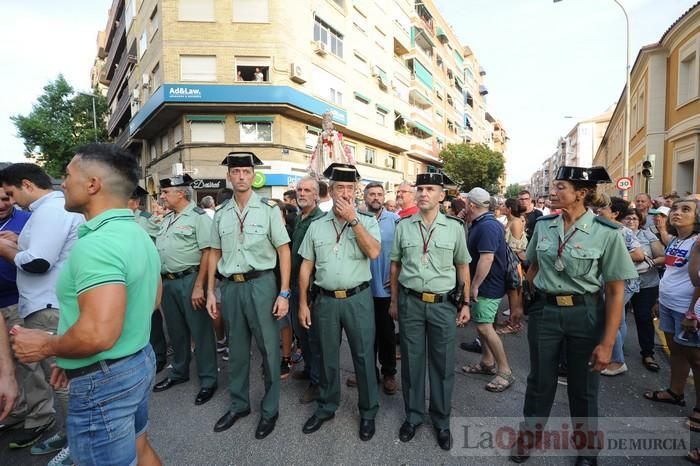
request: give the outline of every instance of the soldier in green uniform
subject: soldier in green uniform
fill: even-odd
[[[254,436],[262,440],[273,431],[278,417],[280,389],[280,335],[277,320],[282,319],[288,311],[290,293],[289,284],[291,265],[290,242],[279,207],[275,201],[259,197],[251,188],[255,174],[254,167],[263,163],[251,152],[231,152],[222,163],[228,167],[227,176],[234,189],[234,197],[215,213],[211,237],[211,251],[208,270],[207,310],[214,319],[217,315],[215,289],[215,278],[217,271],[222,277],[221,303],[222,315],[229,331],[229,390],[231,398],[230,409],[215,423],[214,432],[220,432],[229,428],[239,419],[250,414],[249,383],[251,337],[254,336],[263,360],[265,394],[261,403],[261,416]],[[278,257],[280,270],[280,289],[273,273]]]
[[[195,346],[195,355],[200,383],[200,390],[195,399],[195,404],[200,405],[210,400],[217,389],[217,369],[215,339],[211,321],[205,309],[204,287],[211,234],[211,218],[192,201],[191,177],[186,174],[160,180],[161,198],[172,211],[165,216],[156,239],[156,246],[161,258],[163,286],[162,306],[174,353],[170,375],[153,386],[155,392],[163,391],[188,380],[191,355],[191,341]]]
[[[540,217],[527,250],[527,258],[530,263],[526,278],[536,291],[536,296],[529,309],[528,337],[531,363],[523,411],[525,419],[518,440],[511,453],[511,461],[520,462],[527,460],[536,443],[542,440],[537,425],[546,425],[556,392],[559,357],[564,345],[568,367],[568,395],[572,424],[588,438],[597,429],[599,372],[607,367],[623,313],[624,280],[636,278],[637,274],[617,225],[587,210],[586,205],[596,200],[596,184],[611,182],[603,167],[588,168],[564,166],[558,170],[550,195],[553,209],[561,209],[561,214]],[[578,454],[576,465],[597,464],[597,444],[577,444]]]
[[[445,450],[451,449],[450,417],[454,378],[454,342],[457,325],[463,326],[470,320],[470,312],[468,300],[470,286],[469,263],[471,259],[468,252],[462,219],[441,214],[439,207],[445,195],[443,175],[438,173],[417,174],[416,184],[418,213],[398,221],[391,257],[391,294],[390,315],[399,321],[403,391],[406,419],[399,431],[399,439],[406,443],[414,437],[417,426],[423,423],[425,412],[425,387],[426,353],[429,364],[430,405],[429,410],[439,446]]]
[[[380,252],[380,230],[376,220],[372,214],[357,212],[354,205],[355,190],[359,175],[354,165],[334,163],[323,173],[330,181],[329,193],[333,201],[333,209],[310,225],[298,253],[304,258],[299,271],[299,322],[307,329],[313,324],[318,339],[321,358],[320,389],[317,410],[303,425],[303,432],[307,434],[317,431],[325,421],[333,418],[340,402],[339,350],[341,341],[341,332],[344,328],[348,339],[357,380],[360,417],[359,439],[369,441],[375,433],[375,418],[378,407],[378,386],[375,372],[374,351],[375,331],[373,298],[368,284],[371,277],[370,260],[377,258]],[[314,268],[314,299],[309,299],[309,283]],[[308,308],[312,302],[312,311]]]
[[[156,356],[156,373],[162,371],[167,363],[167,343],[163,327],[163,317],[160,309],[155,309],[152,315],[151,324],[150,342]],[[131,195],[128,201],[128,208],[132,210],[136,221],[154,241],[161,227],[152,221],[153,215],[140,209],[141,205],[141,198],[148,195],[147,191],[138,185]]]

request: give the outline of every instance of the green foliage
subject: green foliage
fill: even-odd
[[[65,79],[62,74],[56,80],[48,83],[43,90],[43,94],[39,97],[28,115],[15,115],[10,118],[18,130],[18,136],[24,140],[25,152],[26,157],[33,157],[53,176],[58,177],[62,175],[65,166],[73,156],[76,147],[90,142],[107,140],[105,121],[107,110],[106,98],[94,89],[93,95],[76,94],[73,88]],[[93,96],[94,94],[97,125],[97,132],[95,132],[93,118]]]
[[[506,189],[505,196],[507,198],[517,198],[519,192],[523,190],[525,186],[515,183],[508,185]]]
[[[467,144],[449,144],[441,151],[440,156],[444,163],[443,169],[448,176],[459,185],[461,191],[467,191],[475,187],[481,187],[492,193],[496,193],[500,191],[499,181],[504,174],[505,162],[503,154],[493,151],[483,144],[465,143]]]

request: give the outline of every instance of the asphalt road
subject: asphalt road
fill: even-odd
[[[302,405],[297,400],[306,387],[306,382],[289,379],[282,382],[280,414],[275,431],[265,440],[255,440],[254,433],[259,417],[259,404],[263,388],[257,350],[253,350],[251,385],[252,413],[224,433],[213,433],[214,422],[229,408],[229,398],[226,389],[227,365],[220,360],[219,390],[210,402],[200,407],[193,405],[198,388],[193,370],[190,382],[151,396],[149,437],[166,465],[276,464],[477,464],[499,465],[512,464],[504,457],[462,457],[440,450],[428,421],[418,431],[415,438],[409,444],[398,441],[398,430],[404,418],[401,392],[393,396],[380,395],[380,408],[376,421],[377,433],[369,443],[360,441],[357,433],[359,421],[356,390],[342,386],[342,400],[335,418],[314,434],[304,435],[301,431],[302,424],[314,411],[314,404]],[[669,379],[668,360],[660,350],[657,356],[663,369],[657,374],[649,372],[641,365],[633,317],[628,315],[629,331],[625,347],[629,373],[613,378],[602,378],[600,395],[600,413],[607,417],[674,417],[680,426],[692,407],[684,408],[645,401],[641,394],[646,390],[666,387]],[[453,417],[471,416],[486,417],[520,417],[529,363],[525,330],[518,335],[505,336],[504,341],[516,380],[515,385],[499,395],[482,389],[489,377],[457,374],[453,402]],[[31,457],[28,451],[9,451],[6,445],[13,435],[9,433],[0,438],[0,465],[45,465],[51,457]],[[601,458],[600,464],[623,465],[689,464],[681,457],[618,457]],[[559,385],[552,416],[569,416],[565,385]],[[534,457],[526,464],[539,465],[574,464],[574,457]],[[345,341],[340,355],[343,379],[353,371],[348,345]],[[457,349],[455,371],[465,364],[477,362],[479,356]],[[471,340],[475,334],[474,327],[458,330],[458,341]],[[693,400],[694,388],[690,383],[686,389],[686,397]],[[699,446],[698,438],[693,434],[690,445]],[[653,431],[655,421],[649,421],[649,428]],[[462,442],[461,436],[456,436],[455,443]]]

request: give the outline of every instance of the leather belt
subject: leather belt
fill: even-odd
[[[338,299],[345,299],[350,297],[370,287],[368,282],[364,282],[356,287],[350,289],[338,290],[328,290],[318,287],[319,293],[325,296],[329,296]]]
[[[418,292],[408,288],[403,289],[410,295],[414,296],[418,298],[423,302],[433,304],[438,303],[442,303],[448,299],[448,294],[439,294],[427,292]]]
[[[234,282],[246,282],[259,277],[264,274],[271,271],[269,270],[263,270],[261,271],[253,271],[245,273],[231,274],[227,279]]]
[[[109,366],[115,363],[131,357],[136,353],[130,355],[119,358],[113,359],[108,359],[102,360],[80,368],[72,369],[65,369],[64,371],[66,375],[69,380],[78,377],[92,373],[102,369],[103,365]]]
[[[180,272],[166,273],[161,274],[162,279],[173,280],[178,279],[199,271],[199,266],[194,266]]]
[[[585,304],[585,295],[581,294],[561,295],[556,295],[544,294],[547,303],[561,307],[572,307]]]

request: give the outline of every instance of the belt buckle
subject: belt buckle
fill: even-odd
[[[176,278],[175,274],[171,273],[167,273],[166,276],[167,279],[172,280],[176,279]]]
[[[566,295],[564,296],[556,296],[556,302],[558,306],[566,307],[570,307],[574,306],[573,297],[572,295]]]
[[[233,281],[236,282],[245,282],[245,278],[244,274],[243,274],[237,273],[239,274],[233,274]]]
[[[435,303],[436,301],[436,294],[432,293],[427,293],[423,292],[425,293],[421,293],[421,300],[428,303]]]
[[[337,299],[345,299],[349,296],[347,296],[347,291],[345,290],[337,290],[335,291],[334,292],[334,297]]]

